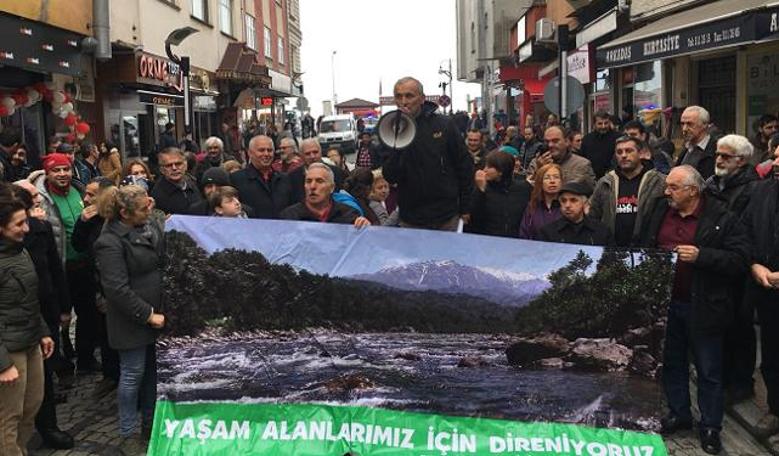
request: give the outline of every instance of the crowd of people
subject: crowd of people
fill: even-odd
[[[417,132],[414,142],[402,151],[389,148],[370,133],[362,132],[354,159],[349,161],[338,147],[324,150],[317,138],[255,134],[243,144],[235,130],[224,125],[222,137],[208,137],[201,152],[190,136],[177,142],[169,125],[152,160],[122,160],[118,149],[106,143],[71,145],[54,139],[39,171],[27,167],[19,134],[9,127],[0,133],[0,356],[0,455],[22,455],[34,428],[49,447],[72,448],[74,438],[57,427],[55,378],[80,372],[102,372],[104,390],[117,389],[120,434],[124,449],[143,448],[150,431],[156,393],[155,339],[167,321],[160,306],[165,219],[172,214],[220,217],[296,220],[329,223],[470,232],[476,234],[631,249],[650,248],[676,252],[677,267],[668,314],[662,382],[670,412],[661,420],[664,434],[692,428],[688,364],[696,365],[701,447],[710,454],[720,453],[724,403],[753,397],[756,356],[755,308],[761,325],[761,369],[767,387],[769,412],[761,419],[757,430],[765,437],[779,432],[779,309],[779,241],[776,237],[779,189],[779,137],[776,116],[762,117],[758,136],[751,141],[739,135],[713,136],[708,112],[700,106],[688,106],[680,116],[684,147],[673,152],[638,120],[616,127],[609,113],[595,113],[592,133],[570,132],[551,117],[544,126],[508,126],[501,137],[491,138],[477,126],[465,127],[437,112],[437,105],[425,100],[423,84],[408,76],[394,85],[395,104],[415,120]],[[71,343],[69,326],[75,313],[75,348]]]

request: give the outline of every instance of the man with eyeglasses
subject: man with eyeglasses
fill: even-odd
[[[616,169],[608,172],[598,181],[590,201],[590,209],[589,216],[600,221],[608,227],[613,236],[616,246],[627,247],[634,245],[638,240],[643,223],[650,217],[657,202],[664,197],[665,175],[654,169],[650,169],[640,157],[647,145],[640,139],[628,136],[623,136],[616,139],[615,152]]]
[[[163,178],[158,180],[151,192],[150,196],[154,198],[156,207],[167,214],[188,214],[191,206],[200,201],[202,197],[195,183],[187,174],[187,163],[185,155],[179,148],[170,147],[162,150],[158,155],[159,167]]]
[[[718,454],[722,448],[720,434],[724,412],[723,373],[723,335],[732,318],[734,303],[732,290],[742,282],[750,250],[750,242],[745,229],[736,216],[718,199],[703,194],[704,182],[697,170],[689,165],[682,165],[672,169],[666,179],[665,199],[657,205],[642,235],[642,246],[672,251],[677,254],[676,270],[668,313],[664,351],[662,382],[670,413],[661,419],[662,433],[667,435],[678,431],[691,429],[693,422],[689,386],[689,361],[695,364],[697,375],[697,400],[701,415],[699,434],[702,449],[709,454]],[[692,360],[688,359],[688,352],[692,352]]]
[[[278,172],[289,173],[302,166],[303,166],[303,161],[300,157],[298,150],[297,144],[295,139],[290,137],[285,137],[280,140],[279,146],[280,154],[279,158],[274,161],[272,165],[273,169]]]
[[[709,133],[710,114],[707,110],[699,106],[689,106],[682,112],[680,123],[682,131],[682,135],[685,141],[684,148],[679,156],[676,164],[679,165],[685,164],[693,166],[701,175],[705,179],[709,178],[714,172],[715,163],[714,154],[716,150],[716,143]]]
[[[234,173],[230,176],[231,185],[239,191],[240,202],[252,207],[254,211],[253,218],[266,219],[277,219],[282,210],[294,203],[291,183],[288,175],[274,170],[272,166],[274,157],[274,143],[270,137],[263,135],[257,135],[250,140],[248,146],[248,154],[249,162],[245,168]]]

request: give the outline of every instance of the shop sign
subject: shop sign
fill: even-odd
[[[636,40],[619,46],[602,48],[597,51],[597,59],[598,67],[611,67],[656,60],[739,44],[755,40],[755,15],[741,15],[694,27]]]
[[[183,107],[184,104],[182,96],[166,94],[154,92],[142,91],[138,91],[139,99],[140,102],[146,104],[150,104],[168,107]]]
[[[82,74],[81,61],[82,57],[80,44],[83,37],[77,34],[64,31],[40,22],[25,20],[0,13],[0,65],[16,67],[43,73],[54,73],[78,76]]]
[[[216,112],[217,108],[216,99],[212,96],[202,95],[193,97],[193,111],[212,112]]]
[[[166,87],[171,87],[179,91],[183,91],[183,75],[179,65],[174,62],[164,58],[145,53],[141,53],[136,56],[137,81],[142,83]]]
[[[567,58],[568,75],[575,78],[583,84],[587,84],[593,81],[593,71],[594,69],[591,64],[590,54],[591,54],[589,45],[585,44],[569,54]]]
[[[775,38],[777,37],[772,35],[779,35],[779,8],[772,8],[757,14],[756,23],[756,28],[758,39],[763,39],[771,37]]]

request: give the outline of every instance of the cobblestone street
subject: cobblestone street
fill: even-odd
[[[61,429],[72,434],[76,441],[76,447],[70,450],[57,451],[40,447],[42,443],[39,436],[35,435],[30,443],[30,456],[77,456],[94,455],[117,456],[140,456],[136,454],[129,455],[121,449],[121,440],[118,435],[118,425],[115,396],[115,390],[101,395],[96,395],[95,388],[100,379],[100,373],[91,375],[80,375],[64,382],[60,390],[66,394],[67,401],[58,405],[58,416]],[[725,450],[721,454],[727,456],[761,456],[770,454],[767,449],[754,439],[739,422],[729,415],[726,419],[722,436]],[[693,432],[686,432],[665,441],[671,456],[693,456],[706,455],[700,450],[697,436]]]

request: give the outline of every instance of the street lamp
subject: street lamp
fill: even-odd
[[[182,72],[184,88],[184,120],[185,130],[191,126],[191,108],[189,75],[190,71],[190,60],[189,56],[176,56],[172,51],[171,46],[179,46],[183,40],[192,34],[199,31],[195,28],[187,26],[173,30],[168,36],[165,41],[165,48],[167,56],[175,63],[179,65]]]
[[[336,85],[335,78],[335,71],[334,60],[337,52],[335,49],[333,52],[332,50],[331,60],[332,82],[332,89],[333,107],[334,111],[336,109],[335,106],[337,103]]]

